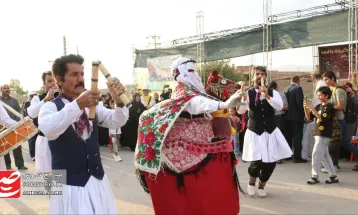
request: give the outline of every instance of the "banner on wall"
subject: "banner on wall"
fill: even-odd
[[[340,45],[330,46],[320,47],[318,48],[319,54],[319,61],[320,71],[322,74],[328,71],[333,71],[336,75],[337,79],[348,79],[349,73],[349,48],[348,44],[344,44],[346,45]],[[352,58],[355,59],[355,57]]]
[[[137,80],[138,85],[138,89],[148,89],[154,91],[162,91],[164,85],[169,85],[170,88],[174,88],[176,84],[173,77],[171,69],[172,63],[177,59],[181,57],[181,55],[175,55],[171,56],[166,56],[162,57],[150,58],[147,61],[147,68],[136,68]]]

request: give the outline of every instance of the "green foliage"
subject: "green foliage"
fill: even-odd
[[[24,91],[22,86],[21,85],[20,81],[16,79],[11,79],[10,82],[9,86],[11,87],[9,88],[15,89],[18,96],[19,95],[21,96],[27,94],[28,92],[29,91]]]
[[[215,69],[217,70],[219,74],[223,75],[225,78],[236,82],[243,81],[248,81],[248,76],[241,74],[236,71],[236,67],[230,64],[230,60],[229,59],[225,59],[223,60],[213,61],[204,63],[202,66],[203,73],[204,77],[202,75],[203,82],[206,82],[210,72]]]

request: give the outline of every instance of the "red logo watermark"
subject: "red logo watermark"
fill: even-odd
[[[19,171],[0,171],[0,198],[19,198],[21,195],[21,175]]]

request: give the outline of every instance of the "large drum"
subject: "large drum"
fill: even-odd
[[[10,151],[11,151],[21,145],[22,143],[27,141],[37,133],[38,131],[37,127],[33,124],[33,122],[30,117],[25,117],[20,121],[15,124],[9,128],[5,130],[0,133],[0,156],[4,156],[5,155]]]

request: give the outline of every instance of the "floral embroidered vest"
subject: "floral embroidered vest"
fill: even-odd
[[[172,98],[164,101],[143,112],[139,119],[138,138],[135,153],[135,167],[140,170],[151,173],[156,174],[160,171],[163,162],[162,151],[165,139],[176,120],[189,103],[192,98],[199,95],[207,97],[217,101],[217,99],[196,90],[182,83],[179,83],[172,95]]]

